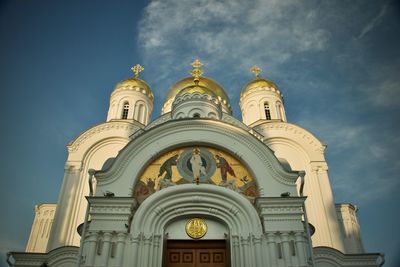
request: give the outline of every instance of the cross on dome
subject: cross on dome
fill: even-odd
[[[191,65],[193,68],[193,70],[189,73],[194,77],[194,81],[196,84],[198,83],[200,78],[203,74],[204,73],[201,69],[201,67],[204,65],[197,59],[191,63]]]
[[[257,79],[260,78],[259,76],[262,71],[263,70],[259,67],[255,65],[251,67],[250,71],[255,74],[255,75]]]
[[[135,66],[130,69],[135,73],[135,78],[138,78],[139,77],[139,73],[143,71],[144,69],[144,67],[139,64],[136,64]]]

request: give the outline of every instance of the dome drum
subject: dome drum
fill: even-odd
[[[239,104],[242,112],[243,121],[246,125],[250,125],[255,122],[260,120],[264,120],[268,121],[273,120],[286,121],[286,117],[284,108],[284,104],[283,95],[275,84],[269,80],[258,78],[248,83],[243,89],[241,93],[240,100]]]
[[[209,78],[205,77],[200,77],[197,85],[200,87],[194,90],[193,89],[195,86],[193,79],[193,77],[188,77],[181,80],[176,83],[170,88],[165,100],[161,113],[164,114],[171,111],[173,107],[174,100],[176,99],[178,95],[182,95],[184,92],[195,91],[212,95],[216,97],[220,103],[223,112],[230,114],[232,114],[230,102],[229,98],[223,88],[215,81]],[[201,90],[198,89],[201,88]]]
[[[137,121],[145,125],[149,123],[153,109],[153,101],[154,97],[151,89],[149,85],[144,81],[136,77],[128,79],[122,81],[117,84],[111,95],[110,100],[109,113],[108,111],[107,121],[124,119]]]
[[[192,93],[187,93],[182,95],[178,95],[174,101],[172,105],[172,119],[191,118],[203,118],[220,119],[222,116],[222,109],[220,101],[214,96],[205,93],[196,92]]]

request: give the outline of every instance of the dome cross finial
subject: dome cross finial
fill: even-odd
[[[251,67],[250,71],[255,74],[255,76],[257,79],[260,78],[260,74],[262,71],[263,70],[259,67],[255,65]]]
[[[203,65],[204,64],[197,59],[191,63],[191,65],[193,68],[193,70],[189,73],[194,77],[194,81],[197,85],[198,83],[200,78],[203,74],[204,73],[201,69],[201,68]]]
[[[136,64],[136,65],[131,68],[131,69],[135,74],[135,78],[138,78],[139,77],[139,73],[143,71],[144,69],[144,67],[139,64]]]

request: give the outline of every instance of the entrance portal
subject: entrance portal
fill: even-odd
[[[166,267],[227,267],[228,265],[226,244],[226,240],[206,240],[202,241],[182,240],[168,240],[167,243],[167,248],[165,262],[166,260]]]

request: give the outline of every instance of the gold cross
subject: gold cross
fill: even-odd
[[[204,73],[201,69],[201,67],[204,65],[197,59],[191,63],[191,65],[193,68],[193,70],[189,73],[194,77],[194,81],[196,84],[198,83],[200,78],[203,74]]]
[[[260,74],[262,71],[262,69],[255,65],[251,67],[250,71],[255,74],[256,78],[258,79]]]
[[[140,64],[136,64],[135,66],[130,69],[135,73],[135,78],[138,78],[140,71],[141,73],[144,69],[145,68],[140,65]]]

